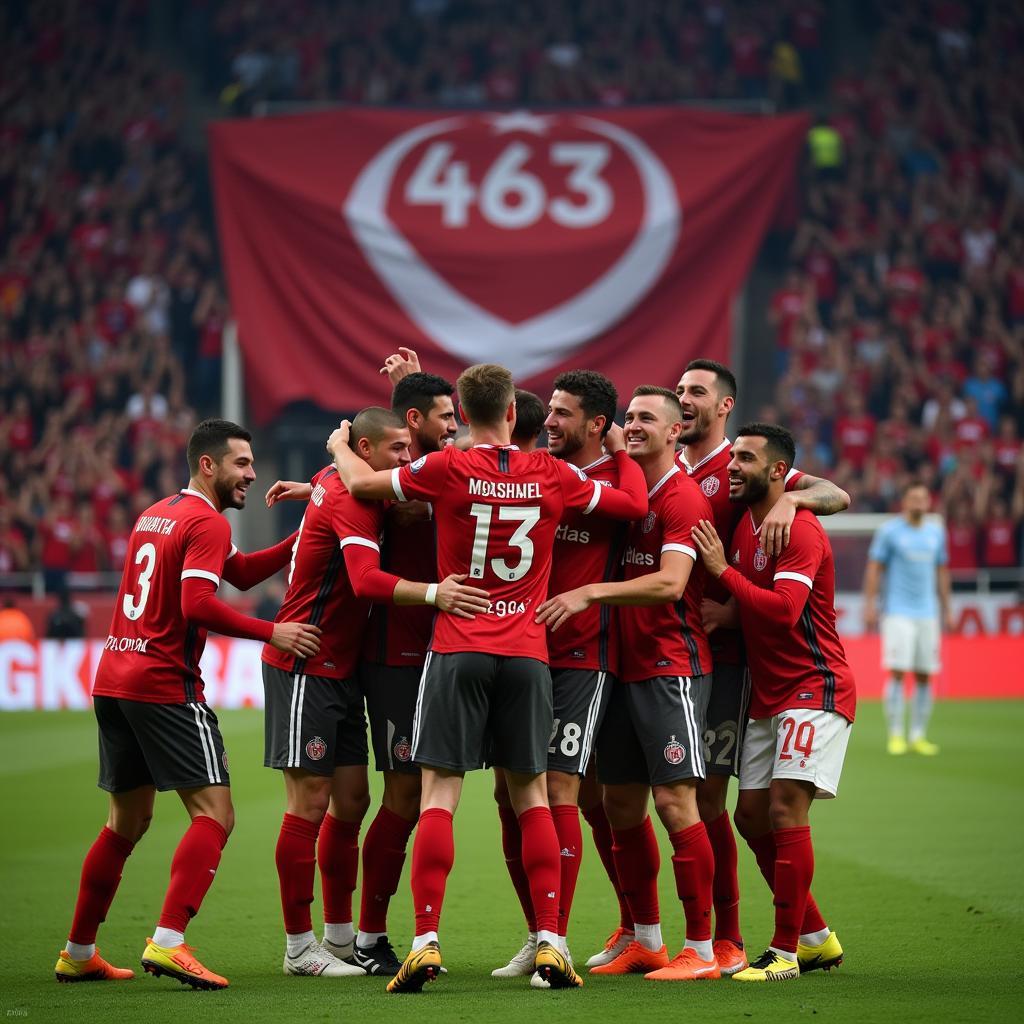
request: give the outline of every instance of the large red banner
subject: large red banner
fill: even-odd
[[[244,356],[252,414],[264,423],[290,401],[308,398],[326,409],[349,410],[388,399],[388,384],[377,374],[384,356],[402,344],[419,350],[425,366],[451,378],[471,362],[499,361],[511,368],[519,384],[545,394],[555,373],[580,365],[606,373],[626,395],[638,382],[674,384],[687,361],[695,356],[728,359],[731,304],[793,172],[807,124],[803,116],[760,118],[668,108],[497,113],[354,110],[214,124],[210,146],[221,243]]]

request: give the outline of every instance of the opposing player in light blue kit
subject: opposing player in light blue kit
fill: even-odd
[[[882,665],[890,675],[885,687],[884,704],[889,729],[888,752],[896,756],[908,752],[908,743],[904,728],[904,675],[913,671],[915,684],[910,716],[909,749],[923,755],[937,755],[939,748],[925,738],[933,704],[931,677],[940,669],[940,630],[951,628],[950,587],[946,533],[942,524],[925,520],[932,498],[924,484],[910,483],[904,490],[901,515],[882,525],[873,537],[865,578],[864,626],[873,630],[878,624],[878,593],[882,586]]]

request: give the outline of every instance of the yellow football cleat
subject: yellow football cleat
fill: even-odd
[[[66,950],[61,950],[55,969],[56,980],[63,983],[89,981],[126,980],[134,977],[134,973],[131,969],[114,967],[101,957],[97,949],[89,960],[81,961],[73,960]]]
[[[815,970],[829,970],[842,964],[844,956],[843,950],[834,931],[832,931],[824,942],[813,947],[799,942],[797,950],[797,957],[801,973],[805,973]]]
[[[535,969],[541,978],[548,983],[551,989],[583,987],[583,980],[575,971],[571,961],[558,949],[547,941],[541,941],[538,945],[535,961]]]
[[[800,968],[797,961],[784,958],[772,949],[768,949],[748,967],[731,976],[735,982],[772,982],[794,980],[800,977]]]
[[[209,970],[195,957],[193,948],[183,943],[175,947],[164,947],[156,945],[150,937],[141,959],[142,966],[146,972],[155,976],[167,976],[196,989],[209,990],[217,990],[227,988],[229,983],[227,979]]]
[[[887,744],[887,750],[890,755],[900,756],[907,753],[908,747],[906,740],[902,735],[897,734],[893,734],[889,736]]]
[[[398,972],[387,985],[386,990],[392,994],[419,993],[427,981],[434,981],[442,971],[440,948],[437,942],[429,942],[420,949],[409,953]]]
[[[938,745],[922,737],[910,742],[910,750],[914,753],[926,756],[934,756],[938,754],[940,749]]]

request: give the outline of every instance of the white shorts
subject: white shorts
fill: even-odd
[[[888,671],[911,672],[932,675],[940,670],[940,633],[938,618],[914,618],[903,615],[888,614],[882,617],[881,628],[883,668]]]
[[[740,764],[739,789],[769,789],[772,779],[794,779],[814,783],[819,800],[836,797],[852,724],[838,713],[814,709],[801,708],[785,711],[769,719],[750,720],[746,730]]]

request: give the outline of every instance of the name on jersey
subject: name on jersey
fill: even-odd
[[[104,650],[120,652],[146,653],[149,638],[137,638],[115,637],[109,634],[104,645]]]
[[[630,565],[652,567],[655,565],[655,557],[651,554],[640,551],[631,546],[627,547],[623,556],[623,564]]]
[[[586,544],[590,542],[590,535],[589,531],[570,528],[565,524],[561,524],[557,527],[555,536],[556,540]]]
[[[469,478],[469,494],[503,500],[512,499],[538,499],[543,498],[539,482],[523,483],[518,483],[511,481],[494,481]]]
[[[164,517],[154,516],[141,516],[137,522],[135,528],[135,532],[141,532],[156,533],[164,535],[170,535],[178,521],[176,520]]]

